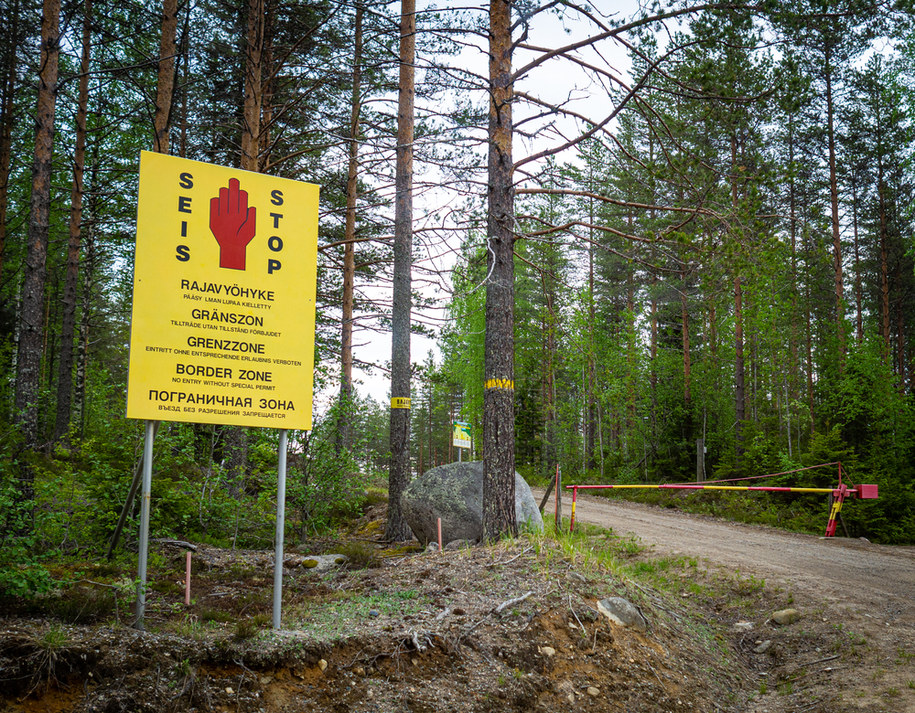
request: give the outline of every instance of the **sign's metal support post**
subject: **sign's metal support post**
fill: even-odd
[[[147,578],[147,571],[151,501],[151,484],[152,472],[153,444],[158,424],[154,421],[148,419],[146,423],[141,493],[141,517],[139,541],[138,573],[135,629],[144,630],[145,601]]]
[[[285,500],[286,472],[287,468],[287,429],[281,429],[280,435],[278,462],[277,504],[275,546],[274,583],[272,621],[272,629],[277,630],[281,629],[282,611],[282,591],[283,559]]]

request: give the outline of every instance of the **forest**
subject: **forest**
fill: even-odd
[[[915,57],[910,4],[904,0],[801,0],[791,3],[632,3],[621,10],[601,0],[494,0],[489,5],[373,0],[126,0],[113,5],[84,0],[5,0],[0,59],[0,355],[6,375],[0,396],[0,589],[17,595],[51,587],[47,558],[107,550],[142,451],[143,424],[125,417],[139,153],[150,150],[320,185],[314,429],[290,434],[289,529],[301,535],[322,532],[390,482],[392,501],[409,478],[458,457],[450,441],[453,420],[472,424],[474,450],[491,477],[492,534],[513,529],[513,518],[504,517],[499,484],[516,469],[532,482],[546,482],[559,466],[567,483],[653,483],[748,477],[840,462],[846,482],[879,484],[880,498],[845,510],[846,533],[888,543],[915,543],[915,256],[912,165]],[[233,546],[269,547],[276,485],[276,431],[163,422],[156,443],[152,528],[157,534]],[[809,497],[691,498],[707,507],[737,507],[770,523],[818,531],[828,504]],[[777,478],[775,483],[830,487],[839,473],[834,466]],[[412,409],[390,408],[386,396],[412,398]],[[130,509],[124,540],[136,538],[136,513]],[[368,389],[379,380],[391,385],[386,395]]]

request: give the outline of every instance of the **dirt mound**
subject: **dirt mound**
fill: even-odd
[[[757,582],[697,567],[695,559],[648,560],[627,543],[600,533],[556,540],[545,536],[439,553],[394,551],[357,535],[347,544],[352,565],[322,572],[300,565],[306,559],[292,552],[285,580],[283,631],[268,630],[272,562],[266,553],[202,549],[196,557],[192,605],[185,608],[180,587],[183,555],[163,549],[151,571],[146,634],[126,627],[125,602],[118,609],[121,619],[79,626],[20,616],[8,616],[0,633],[0,711],[160,712],[165,711],[517,711],[578,709],[600,711],[746,711],[799,662],[823,659],[822,647],[836,646],[835,632],[766,625],[767,614],[784,602]],[[616,626],[597,611],[597,601],[610,596],[624,597],[638,606],[650,625],[644,634]],[[818,710],[829,701],[806,698],[806,710]],[[764,654],[755,653],[760,636],[771,642]],[[765,710],[794,710],[774,700]]]

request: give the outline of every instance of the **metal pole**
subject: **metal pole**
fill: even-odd
[[[283,561],[284,524],[287,446],[287,429],[281,429],[280,435],[278,462],[277,506],[276,519],[275,551],[274,582],[272,625],[273,629],[278,631],[281,627],[282,609],[282,583]]]
[[[145,594],[147,579],[147,570],[151,500],[151,483],[152,471],[153,443],[157,427],[156,422],[147,419],[146,424],[142,478],[141,520],[140,527],[137,592],[136,607],[136,620],[135,627],[139,630],[144,630],[145,601]]]

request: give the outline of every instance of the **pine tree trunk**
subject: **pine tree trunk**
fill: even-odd
[[[163,0],[157,84],[157,92],[154,119],[154,152],[169,154],[169,137],[175,78],[177,21],[177,0]]]
[[[77,427],[80,439],[84,434],[87,411],[86,390],[89,355],[88,349],[92,316],[90,297],[95,294],[95,279],[97,264],[94,238],[90,226],[81,231],[82,253],[82,289],[83,301],[77,338],[78,351],[76,357],[76,363],[71,420]],[[91,145],[92,155],[90,161],[90,185],[95,185],[97,176],[99,145],[97,141]],[[90,192],[87,197],[89,215],[97,215],[98,201],[97,194]]]
[[[742,442],[742,425],[745,418],[745,374],[743,320],[743,294],[739,267],[735,267],[734,280],[735,343],[735,457],[739,461],[743,453]],[[738,212],[737,154],[738,142],[736,134],[731,135],[731,200],[734,213]]]
[[[402,0],[401,7],[400,51],[400,67],[398,101],[398,128],[396,162],[395,230],[392,321],[392,361],[390,429],[391,457],[388,482],[389,498],[385,537],[388,541],[402,541],[410,538],[411,532],[402,515],[400,497],[410,480],[410,335],[411,313],[412,212],[413,145],[414,131],[414,74],[416,19],[415,14],[415,0]]]
[[[745,419],[745,374],[743,320],[743,296],[741,279],[738,272],[734,279],[735,339],[735,452],[738,459],[742,456],[742,426]]]
[[[348,413],[353,394],[353,332],[355,265],[356,213],[359,163],[358,146],[361,106],[361,82],[363,37],[362,28],[364,9],[362,3],[357,3],[355,13],[353,70],[352,77],[351,111],[348,153],[348,171],[346,187],[346,207],[344,240],[341,351],[342,370],[340,391],[341,415],[338,431],[338,444],[345,449],[351,445],[351,428]]]
[[[84,190],[84,172],[87,125],[89,69],[91,46],[91,27],[92,7],[91,0],[85,0],[81,58],[76,117],[76,124],[68,247],[61,325],[56,417],[54,435],[55,441],[65,438],[69,427],[72,401],[74,340],[82,216],[82,209]]]
[[[858,206],[857,185],[853,179],[852,186],[852,219],[854,250],[854,270],[855,276],[854,280],[856,315],[856,340],[859,345],[863,344],[864,338],[863,315],[863,288],[861,263],[860,259],[859,248]]]
[[[589,228],[588,259],[588,310],[589,318],[588,331],[587,382],[585,437],[585,467],[590,470],[596,469],[597,465],[595,456],[597,424],[595,346],[596,312],[594,294],[595,284],[594,261],[594,233],[593,228]],[[593,206],[593,199],[589,199],[589,225],[595,225]]]
[[[883,181],[883,168],[881,163],[878,170],[878,232],[880,263],[880,296],[881,334],[883,342],[883,354],[884,362],[888,364],[890,360],[890,306],[888,269],[887,226],[885,204],[885,185]]]
[[[247,23],[243,109],[243,122],[240,142],[241,146],[240,169],[259,172],[259,146],[262,104],[262,78],[263,74],[262,53],[264,38],[264,0],[248,0]],[[249,430],[238,426],[223,426],[224,447],[228,491],[236,495],[240,494],[248,469]]]
[[[4,72],[2,88],[0,95],[0,276],[2,276],[5,255],[8,202],[8,193],[11,163],[12,132],[15,106],[14,101],[18,80],[19,18],[19,0],[14,0],[9,21],[6,25],[7,32],[4,38],[7,44],[5,51],[9,54],[4,57],[7,63],[1,68]]]
[[[259,171],[260,128],[263,99],[263,66],[262,59],[264,40],[264,29],[265,17],[264,0],[249,0],[248,7],[245,66],[243,121],[241,140],[241,165],[242,170]]]
[[[517,531],[514,478],[514,390],[513,371],[514,349],[514,224],[512,82],[511,2],[507,0],[490,0],[490,51],[489,78],[490,84],[488,182],[488,275],[485,314],[484,365],[483,458],[484,468],[483,501],[483,540],[494,540],[505,534],[515,535]]]
[[[684,402],[689,413],[691,406],[691,356],[689,326],[689,316],[687,298],[686,294],[688,274],[688,269],[685,263],[681,263],[682,267],[680,275],[683,285],[680,291],[682,338],[682,356],[684,383]]]
[[[26,448],[37,448],[39,444],[37,403],[43,351],[43,308],[45,292],[47,250],[48,246],[54,128],[60,47],[59,28],[60,0],[45,0],[43,8],[39,81],[36,117],[36,132],[27,254],[23,272],[15,387],[15,417]],[[20,496],[27,501],[33,500],[33,471],[26,465],[22,470]]]
[[[831,222],[833,242],[833,260],[835,291],[838,352],[840,374],[844,367],[846,349],[845,342],[844,297],[842,267],[842,256],[840,230],[838,183],[836,162],[834,109],[834,102],[832,88],[832,76],[831,55],[828,47],[825,51],[825,69],[829,175],[829,185],[831,208]]]

